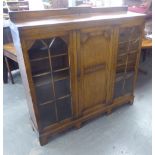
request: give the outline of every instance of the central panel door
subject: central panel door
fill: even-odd
[[[81,116],[92,112],[100,110],[106,105],[107,101],[106,101],[108,93],[108,89],[110,81],[110,65],[109,67],[110,61],[111,46],[112,33],[110,28],[92,28],[90,29],[85,29],[80,31],[77,35],[78,40],[77,44],[78,52],[78,71],[79,93],[79,113]]]

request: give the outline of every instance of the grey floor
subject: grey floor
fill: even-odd
[[[43,147],[40,146],[37,137],[34,132],[33,132],[29,122],[29,118],[24,91],[20,76],[18,71],[14,73],[15,83],[14,85],[10,84],[5,84],[3,88],[4,88],[4,155],[151,155],[152,146],[151,142],[152,132],[151,128],[152,116],[152,76],[151,69],[152,71],[151,63],[152,65],[151,57],[147,57],[147,60],[140,65],[148,71],[148,75],[144,75],[140,73],[139,76],[135,93],[135,101],[133,106],[127,105],[121,107],[114,111],[111,115],[107,116],[102,116],[91,121],[86,124],[79,130],[72,129],[56,136],[46,145]]]

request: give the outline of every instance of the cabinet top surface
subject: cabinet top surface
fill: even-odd
[[[32,28],[41,26],[45,26],[52,25],[50,26],[65,24],[70,24],[70,23],[74,24],[88,22],[92,21],[95,22],[100,21],[104,21],[118,19],[128,18],[141,17],[146,16],[143,14],[135,13],[127,11],[117,11],[119,12],[114,11],[110,12],[96,12],[86,13],[88,12],[81,13],[77,13],[73,14],[64,12],[64,15],[63,12],[65,10],[61,10],[57,15],[57,11],[53,12],[50,14],[49,12],[45,11],[45,15],[43,15],[43,13],[37,15],[37,12],[22,12],[20,15],[19,12],[13,13],[10,14],[10,18],[15,25],[19,28]],[[23,18],[23,19],[20,18],[24,17]],[[25,14],[25,18],[24,16]]]

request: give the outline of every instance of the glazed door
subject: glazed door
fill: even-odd
[[[77,45],[78,51],[77,49],[78,59],[78,78],[79,106],[79,113],[81,116],[87,114],[92,112],[90,111],[100,110],[106,105],[110,83],[110,60],[111,62],[110,56],[112,49],[111,50],[112,32],[112,28],[93,28],[91,29],[84,29],[79,31],[77,35]]]
[[[32,87],[34,94],[33,100],[37,106],[39,112],[40,120],[40,125],[42,129],[43,129],[57,123],[59,125],[65,122],[72,120],[73,116],[73,110],[74,108],[72,102],[72,92],[73,92],[72,88],[70,70],[71,72],[70,57],[70,46],[69,37],[66,35],[61,36],[35,40],[32,45],[28,52],[29,56],[30,67],[32,78]]]
[[[123,96],[132,96],[134,91],[134,87],[137,74],[138,65],[140,56],[141,46],[142,30],[142,26],[140,25],[135,25],[137,26],[131,25],[133,26],[121,26],[119,29],[118,42],[117,55],[117,59],[116,72],[114,85],[113,98],[114,99],[116,99]]]

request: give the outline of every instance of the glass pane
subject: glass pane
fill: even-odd
[[[54,102],[52,103],[50,103],[39,107],[40,114],[41,122],[42,127],[45,127],[50,125],[56,122],[57,118],[56,120],[56,110]]]
[[[58,118],[59,121],[63,120],[72,116],[71,103],[71,98],[69,97],[62,99],[56,101],[57,108]]]
[[[130,52],[134,52],[135,49],[137,51],[139,48],[139,40],[133,40],[135,41],[131,41],[129,47]]]
[[[139,39],[140,34],[140,30],[142,30],[137,26],[133,27],[124,28],[120,29],[120,33],[119,36],[120,34],[119,38],[119,42],[128,42],[130,40],[135,40]]]
[[[66,78],[69,78],[69,70],[63,70],[65,71],[55,72],[53,73],[54,81],[58,81]]]
[[[115,82],[114,91],[114,98],[115,98],[119,97],[123,95],[122,92],[124,80],[119,80],[121,81]]]
[[[115,81],[118,82],[121,80],[125,79],[125,72],[118,72],[117,74],[116,72],[116,77]]]
[[[33,77],[33,81],[36,86],[45,85],[43,84],[51,83],[51,79],[52,81],[51,77],[51,73],[47,73],[47,74],[41,76],[35,77]]]
[[[38,86],[35,87],[37,100],[39,104],[42,104],[46,102],[50,101],[54,99],[54,94],[52,90],[52,83],[48,83],[43,85],[36,87]]]
[[[68,49],[66,43],[65,44],[64,40],[60,39],[62,38],[57,37],[50,48],[51,53],[52,57],[54,55],[65,53],[67,53]]]
[[[46,57],[48,57],[48,50],[43,44],[41,41],[42,40],[39,40],[35,41],[35,42],[29,50],[29,57],[31,60],[34,59]]]
[[[137,57],[137,53],[132,53],[134,54],[129,54],[128,57],[127,67],[127,71],[134,71],[135,69],[136,61]]]
[[[126,67],[127,55],[123,55],[125,56],[118,56],[117,61],[117,72],[124,72]]]
[[[127,56],[128,55],[123,55],[125,56],[118,56],[117,60],[117,64],[119,65],[123,64],[121,65],[124,65],[126,64]]]
[[[50,67],[49,60],[48,59],[44,59],[44,60],[37,61],[33,61],[30,63],[31,67],[32,75],[40,74],[48,72],[50,72]]]
[[[139,26],[135,26],[135,27],[130,28],[131,32],[130,30],[131,40],[135,40],[139,39],[140,35],[141,31],[140,33],[141,29]]]
[[[130,37],[129,38],[130,34],[131,28],[122,28],[121,30],[120,28],[119,41],[120,42],[128,42]]]
[[[130,77],[125,80],[124,90],[123,93],[126,94],[130,93],[131,94],[133,90],[133,84],[134,76],[132,76]]]
[[[53,71],[56,70],[57,70],[68,67],[69,66],[68,61],[68,56],[60,56],[62,57],[58,57],[52,58],[52,65]]]
[[[63,80],[62,80],[55,82],[55,90],[56,98],[62,97],[67,95],[70,94],[70,79],[65,79]]]
[[[118,55],[122,55],[128,53],[128,50],[129,42],[125,42],[127,43],[120,43],[118,49]]]
[[[42,40],[46,43],[46,45],[49,47],[54,38],[50,39],[46,39]]]

